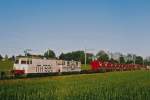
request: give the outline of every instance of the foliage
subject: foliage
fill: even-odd
[[[148,66],[146,65],[150,66],[150,61],[148,60],[144,60],[144,65],[145,65]]]
[[[126,64],[133,64],[135,60],[136,56],[135,54],[127,54],[127,59]]]
[[[0,71],[5,71],[12,70],[13,66],[13,64],[14,62],[10,60],[6,60],[4,61],[0,61]]]
[[[15,61],[15,56],[13,54],[13,56],[9,58],[9,60],[14,61]]]
[[[2,55],[0,55],[0,62],[3,58]]]
[[[138,64],[143,64],[143,58],[141,56],[137,56],[135,60],[135,63]]]
[[[96,56],[99,58],[97,59],[104,61],[108,61],[109,59],[109,57],[107,53],[104,52],[106,51],[99,51]]]
[[[91,64],[89,63],[91,62],[94,55],[92,53],[88,53],[86,54],[87,56],[87,64]]]
[[[119,60],[121,64],[125,64],[125,60],[123,56],[122,55],[119,59]]]
[[[63,53],[61,53],[59,57],[59,59],[65,60],[65,54]]]
[[[133,64],[133,61],[131,60],[127,60],[126,64]]]
[[[82,64],[81,66],[81,70],[91,70],[91,67],[88,63],[85,67],[85,64]]]
[[[84,75],[80,75],[60,76],[56,76],[44,78],[23,79],[10,80],[0,81],[0,96],[1,100],[149,100],[150,98],[150,79],[149,81],[150,73],[147,71],[135,71],[133,72],[122,72],[104,73]]]
[[[51,58],[56,58],[56,56],[54,52],[55,51],[48,49],[50,50],[48,50],[44,53],[44,57],[48,58],[46,59]]]
[[[63,52],[59,57],[60,59],[65,60],[70,60],[81,61],[82,64],[86,63],[85,62],[85,55],[84,51],[76,51],[72,52],[69,52],[65,54]],[[92,59],[93,54],[91,54],[87,53],[87,63],[89,64]]]
[[[8,55],[5,55],[5,60],[8,60]]]
[[[112,57],[109,61],[109,62],[114,63],[120,63],[118,61],[113,59]]]
[[[133,59],[133,55],[131,54],[127,54],[127,57],[129,61],[132,61]]]

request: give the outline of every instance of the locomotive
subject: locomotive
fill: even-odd
[[[23,57],[19,58],[17,58],[14,64],[13,69],[13,73],[16,75],[21,75],[36,74],[41,74],[56,73],[71,72],[80,72],[81,70],[81,63],[77,61],[67,61],[63,60],[51,59],[33,58]]]

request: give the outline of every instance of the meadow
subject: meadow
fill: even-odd
[[[8,60],[4,60],[6,61],[0,61],[0,72],[3,71],[5,71],[12,70],[13,66],[13,63],[15,62]]]
[[[128,71],[124,72],[111,72],[107,73],[87,74],[77,75],[57,76],[53,76],[37,78],[27,78],[23,79],[7,80],[0,80],[0,100],[150,100],[150,72],[148,71],[133,71],[131,72]]]

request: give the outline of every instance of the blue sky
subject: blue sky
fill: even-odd
[[[61,51],[65,52],[75,50],[80,50],[85,47],[94,50],[90,52],[95,52],[102,49],[107,50],[114,52],[131,53],[135,53],[139,55],[146,56],[150,55],[150,45],[149,47],[150,39],[150,0],[0,0],[0,54],[6,54],[10,55],[15,54],[23,54],[23,50],[27,48],[31,48],[34,52],[38,52],[42,53],[48,48],[54,49],[58,55]]]

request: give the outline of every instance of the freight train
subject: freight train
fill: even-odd
[[[13,67],[13,72],[15,75],[19,75],[36,74],[40,74],[57,73],[71,73],[76,72],[80,73],[89,72],[98,72],[119,71],[136,70],[138,70],[142,68],[143,67],[142,65],[134,64],[120,64],[108,62],[106,62],[98,60],[91,61],[90,66],[91,64],[91,69],[89,70],[81,70],[81,62],[75,61],[68,61],[64,60],[50,59],[32,58],[22,57],[24,58],[20,58],[16,59],[15,63]]]
[[[144,66],[143,65],[135,64],[121,64],[109,62],[106,62],[98,60],[95,60],[91,62],[91,66],[92,70],[97,71],[108,71],[106,72],[111,71],[123,71],[134,70],[138,70],[142,68],[144,68]]]

